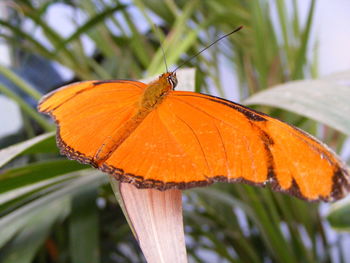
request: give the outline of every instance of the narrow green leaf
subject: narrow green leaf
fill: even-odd
[[[72,211],[69,222],[70,250],[71,262],[74,263],[99,263],[99,244],[98,239],[99,233],[98,216],[98,212],[96,204],[97,194],[97,189],[93,187],[91,188],[87,188],[74,195],[72,202]]]
[[[44,20],[44,16],[40,16],[36,13],[34,9],[27,9],[25,13],[27,18],[31,19],[34,23],[41,27],[42,30],[45,35],[54,47],[58,47],[64,40],[62,36],[58,33],[56,32],[54,28],[50,27]],[[79,65],[78,61],[77,61],[75,56],[66,46],[62,46],[62,51],[65,57],[69,59],[70,63],[74,64],[77,66]],[[59,54],[55,53],[54,53],[56,57]],[[80,67],[82,66],[81,64]]]
[[[287,22],[287,15],[288,17],[287,9],[285,5],[285,1],[283,0],[277,0],[274,2],[276,2],[279,18],[280,26],[282,33],[284,44],[284,49],[286,52],[288,63],[290,58],[289,55],[289,38]]]
[[[313,18],[316,2],[315,0],[312,0],[310,6],[308,13],[308,17],[306,26],[303,33],[302,32],[301,41],[301,46],[300,46],[297,54],[296,55],[296,60],[294,69],[292,75],[292,79],[300,79],[303,75],[303,66],[305,62],[307,49],[307,44],[308,46],[311,31],[312,21],[313,23]]]
[[[282,262],[297,262],[296,255],[292,253],[291,249],[288,245],[288,241],[283,237],[281,230],[274,222],[270,214],[264,206],[259,197],[254,190],[250,187],[245,187],[246,193],[251,201],[251,205],[253,209],[254,213],[254,219],[256,223],[259,227],[265,241],[269,245],[271,253],[275,257],[277,261]]]
[[[64,174],[46,179],[27,185],[20,187],[15,188],[0,195],[0,210],[1,212],[13,210],[14,208],[22,205],[22,204],[32,200],[55,190],[57,190],[57,187],[61,187],[68,183],[67,181],[73,180],[80,176],[81,176],[80,171],[72,172],[73,173]]]
[[[133,51],[144,67],[147,67],[151,58],[149,53],[150,47],[146,41],[144,39],[136,25],[134,23],[133,17],[128,12],[124,11],[122,12],[124,17],[131,31],[131,41],[130,46],[132,47]]]
[[[35,213],[26,214],[24,223],[18,229],[16,234],[10,242],[1,250],[0,261],[4,263],[31,263],[38,249],[40,248],[47,237],[54,222],[60,218],[64,218],[68,213],[70,209],[68,198],[52,202],[36,209]]]
[[[21,155],[33,154],[42,153],[54,153],[58,154],[59,152],[59,150],[56,143],[55,132],[50,132],[52,133],[46,133],[45,135],[49,134],[51,136],[46,137],[45,139],[40,141],[28,148],[21,152]]]
[[[166,39],[162,44],[167,60],[170,65],[175,63],[179,56],[185,52],[188,47],[188,41],[193,43],[196,38],[195,38],[199,32],[200,26],[195,30],[191,29],[190,30],[187,24],[187,21],[194,11],[199,1],[191,1],[187,2],[185,7],[181,14],[178,15],[171,32]],[[160,47],[154,56],[147,70],[148,74],[151,75],[158,74],[164,70],[164,59],[162,51]],[[179,50],[179,45],[181,45],[181,50]],[[186,37],[186,41],[184,41],[184,36]]]
[[[265,38],[268,34],[267,30],[268,30],[265,14],[263,8],[265,7],[261,4],[257,4],[253,1],[249,2],[251,13],[252,11],[251,22],[253,27],[252,36],[255,43],[252,48],[254,58],[255,66],[259,73],[259,77],[257,80],[261,83],[259,83],[261,87],[265,88],[267,84],[268,63],[267,52],[269,50],[267,47],[268,43],[268,39]]]
[[[105,57],[110,58],[115,58],[118,54],[120,48],[114,39],[115,35],[111,32],[106,22],[103,21],[94,27],[84,33],[92,40],[93,40],[95,45],[98,49]],[[86,13],[91,17],[98,15],[96,7],[96,2],[90,1],[79,1],[79,5],[84,11]],[[107,4],[100,1],[101,6],[105,9],[111,8]],[[116,20],[115,16],[109,16],[111,22]],[[126,33],[122,31],[122,35],[123,37]]]
[[[300,22],[298,8],[297,0],[292,0],[293,10],[293,21],[292,25],[293,31],[295,36],[300,36]]]
[[[2,93],[9,98],[15,101],[23,111],[24,112],[33,119],[46,131],[51,131],[54,129],[52,125],[41,115],[35,110],[31,107],[19,96],[4,86],[5,85],[0,84],[0,92]]]
[[[75,161],[71,161],[66,159],[60,159],[58,160],[53,160],[28,164],[22,167],[5,170],[0,176],[0,194],[14,189],[20,187],[32,184],[37,182],[58,176],[71,172],[89,168],[89,166],[81,164]]]
[[[13,159],[25,151],[29,149],[37,144],[55,136],[53,132],[51,133],[47,133],[28,140],[11,146],[7,148],[0,150],[0,168]]]
[[[25,32],[19,28],[12,25],[6,21],[0,19],[0,25],[1,25],[10,30],[14,36],[20,37],[24,39],[26,41],[33,45],[34,49],[35,50],[41,54],[43,56],[49,59],[53,57],[53,54],[43,45],[29,34]]]
[[[90,65],[94,72],[94,73],[98,76],[93,78],[95,79],[113,79],[113,76],[103,67],[93,59],[87,57],[85,58],[86,64]]]
[[[56,53],[73,41],[77,39],[82,35],[88,33],[86,32],[90,30],[102,22],[106,19],[111,15],[115,13],[116,11],[125,9],[128,6],[124,5],[117,5],[111,8],[107,8],[103,11],[93,16],[82,25],[78,27],[76,31],[69,36],[68,38],[64,39],[61,43],[57,45],[55,54]]]
[[[169,8],[169,4],[166,3],[172,2],[174,3],[174,1],[156,1],[152,0],[147,2],[139,0],[135,0],[134,2],[135,4],[144,16],[144,17],[150,25],[151,24],[155,22],[149,14],[149,10],[160,17],[165,21],[170,24],[176,15],[175,12],[178,8],[172,9]]]
[[[26,222],[41,209],[44,205],[49,205],[53,202],[63,198],[69,197],[82,189],[95,186],[96,187],[106,182],[107,178],[105,175],[97,171],[86,171],[83,176],[76,179],[71,182],[67,186],[31,202],[19,208],[7,215],[0,218],[0,247],[3,247],[5,243],[9,241],[17,232],[25,226]]]
[[[39,92],[28,83],[24,80],[18,76],[12,71],[6,67],[0,65],[0,73],[13,83],[24,92],[29,95],[35,100],[38,101],[42,96],[43,95]]]

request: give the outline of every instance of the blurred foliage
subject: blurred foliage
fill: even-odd
[[[165,68],[160,44],[164,49],[168,65],[175,67],[222,35],[243,24],[244,30],[226,39],[186,64],[197,69],[196,90],[206,92],[215,89],[221,96],[225,96],[223,73],[237,76],[240,97],[244,99],[273,85],[299,79],[315,77],[318,65],[307,59],[306,52],[310,45],[310,37],[316,0],[311,0],[306,22],[301,24],[296,0],[254,1],[233,0],[147,1],[88,0],[84,1],[6,0],[2,3],[2,17],[0,21],[0,40],[10,47],[12,66],[8,68],[0,65],[0,92],[16,102],[21,110],[24,124],[19,136],[0,140],[3,147],[25,139],[29,140],[1,150],[0,158],[0,262],[144,262],[143,257],[107,182],[106,177],[99,172],[59,156],[52,133],[35,137],[39,133],[52,131],[54,126],[31,106],[44,92],[75,81],[91,79],[136,79],[164,72]],[[258,189],[244,185],[217,184],[208,188],[185,191],[185,222],[190,262],[332,262],[346,262],[341,246],[332,244],[317,204],[311,204],[264,189]],[[265,107],[260,109],[314,133],[319,126],[307,117]],[[340,150],[346,137],[331,128],[333,122],[327,122],[331,127],[325,127],[323,140]],[[69,11],[64,19],[71,24],[72,30],[61,28],[58,21],[50,19],[56,8],[64,8]],[[54,65],[61,65],[72,73],[69,78],[61,78]],[[348,122],[349,115],[341,117]]]

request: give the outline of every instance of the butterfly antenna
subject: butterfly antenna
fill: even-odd
[[[203,52],[208,49],[212,46],[216,44],[216,43],[232,34],[237,32],[241,30],[243,27],[244,26],[239,26],[239,27],[229,33],[226,34],[222,36],[213,42],[208,46],[204,48],[194,55],[181,64],[172,71],[174,72],[181,67],[191,60],[196,57]]]
[[[162,51],[165,67],[166,68],[166,72],[169,72],[166,60],[166,58],[164,50],[162,45],[160,42],[160,46]],[[161,43],[161,36],[159,26],[155,25],[154,25],[156,29],[158,36],[158,37]]]
[[[160,45],[163,55],[165,65],[166,69],[166,72],[169,72],[167,64],[166,59],[165,53],[162,45]]]

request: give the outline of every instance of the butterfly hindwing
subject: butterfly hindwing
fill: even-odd
[[[208,95],[186,92],[175,92],[169,98],[180,103],[185,103],[195,110],[199,110],[207,114],[213,119],[215,119],[225,146],[227,150],[227,163],[236,163],[240,159],[243,166],[247,165],[257,172],[254,174],[246,172],[240,174],[235,171],[234,165],[230,166],[227,172],[227,181],[242,180],[252,183],[262,184],[269,183],[276,190],[286,192],[308,200],[315,200],[319,199],[328,200],[337,199],[350,189],[349,175],[343,163],[334,155],[330,149],[311,136],[300,130],[285,123],[264,114],[257,112],[238,104]],[[240,137],[242,141],[237,143],[234,139],[230,139],[232,129],[236,129],[236,136]],[[266,166],[265,171],[259,166]],[[209,150],[207,155],[213,155]],[[265,181],[263,176],[265,173]]]

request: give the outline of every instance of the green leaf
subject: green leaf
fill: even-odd
[[[300,79],[303,75],[303,67],[305,63],[306,58],[307,46],[310,41],[309,41],[311,29],[316,2],[315,0],[312,0],[310,6],[308,13],[308,16],[306,26],[301,36],[301,45],[296,55],[296,60],[294,69],[292,75],[292,79]]]
[[[42,135],[50,135],[45,138],[46,139],[41,140],[35,144],[23,151],[20,155],[34,154],[41,153],[59,153],[59,150],[56,143],[55,132],[50,132],[52,133],[47,133]]]
[[[338,202],[332,205],[332,206],[328,215],[327,214],[327,218],[331,226],[337,230],[350,232],[350,199],[346,199],[348,200]]]
[[[26,32],[22,30],[18,27],[12,25],[8,22],[0,19],[0,25],[8,29],[12,34],[18,38],[20,37],[24,39],[26,41],[30,43],[37,52],[49,59],[53,57],[53,54],[43,45],[33,37],[32,36],[30,33],[26,33]]]
[[[81,191],[75,195],[72,201],[72,211],[69,223],[70,248],[71,262],[76,263],[84,262],[87,263],[95,263],[99,262],[99,244],[98,239],[99,233],[98,216],[98,212],[96,204],[97,194],[96,188],[92,187],[93,188],[88,188]]]
[[[99,13],[92,17],[82,25],[78,27],[78,29],[72,34],[57,46],[56,50],[55,54],[56,53],[66,46],[71,42],[77,39],[82,35],[87,33],[90,30],[100,23],[104,21],[104,20],[115,12],[119,10],[125,9],[128,6],[122,5],[117,5],[111,8],[108,8],[102,12]]]
[[[9,211],[22,205],[22,204],[44,195],[57,189],[57,187],[61,187],[71,182],[67,181],[73,180],[82,175],[79,171],[78,172],[74,172],[46,179],[30,184],[31,185],[20,186],[4,193],[0,194],[0,211],[6,214],[6,210]]]
[[[51,133],[47,133],[36,137],[26,141],[16,144],[4,149],[0,150],[0,168],[13,159],[25,151],[30,149],[32,147],[39,143],[51,138],[55,135],[54,134],[53,132]]]
[[[20,108],[29,116],[37,122],[43,128],[47,131],[51,131],[53,128],[53,126],[41,115],[25,102],[22,98],[12,91],[4,86],[5,85],[0,84],[0,92],[17,103]]]
[[[196,39],[200,29],[203,27],[200,25],[195,29],[189,28],[187,25],[188,18],[195,12],[198,1],[190,1],[185,3],[186,4],[182,12],[178,15],[174,24],[171,32],[162,44],[162,47],[165,53],[165,55],[169,64],[170,65],[174,64],[180,56],[182,54],[186,52],[191,45],[196,42]],[[159,48],[152,60],[147,70],[149,75],[159,74],[159,73],[164,71],[164,56],[161,48]]]
[[[47,38],[54,47],[58,47],[64,40],[62,36],[52,27],[50,27],[46,21],[45,17],[44,15],[40,16],[33,10],[35,9],[31,7],[31,8],[25,10],[26,17],[30,19],[40,27]],[[76,59],[74,55],[66,46],[62,46],[62,53],[70,59],[72,63],[73,63],[77,66],[78,65],[78,61]],[[56,55],[58,54],[53,53]]]
[[[2,74],[4,76],[19,88],[24,92],[29,95],[34,99],[38,101],[42,96],[42,94],[41,94],[27,82],[23,79],[21,78],[15,73],[10,69],[1,65],[0,66],[0,74]]]
[[[267,90],[255,94],[244,101],[245,104],[259,104],[272,106],[288,110],[313,119],[328,125],[350,136],[350,105],[349,107],[350,90],[348,86],[340,82],[333,81],[330,79],[321,79],[319,80],[313,80],[295,81],[273,87]],[[350,78],[350,72],[348,76]]]
[[[30,263],[38,250],[46,239],[54,222],[55,222],[60,218],[64,218],[68,213],[70,209],[69,198],[65,198],[50,203],[36,209],[35,213],[31,213],[24,215],[25,222],[17,229],[16,234],[10,242],[1,250],[0,261],[4,263]],[[16,219],[14,223],[15,225],[17,220]]]
[[[87,171],[83,173],[84,175],[72,181],[66,186],[38,199],[31,202],[0,218],[0,247],[3,247],[5,243],[15,236],[27,223],[34,216],[45,206],[50,206],[54,201],[58,201],[59,199],[69,197],[87,187],[96,187],[106,182],[107,176],[99,172],[95,171]]]
[[[75,171],[89,168],[89,166],[81,164],[77,162],[64,159],[54,160],[41,162],[37,162],[32,164],[28,164],[22,167],[10,169],[6,171],[0,175],[0,194],[14,189],[20,187],[32,184],[37,182],[69,173]]]

